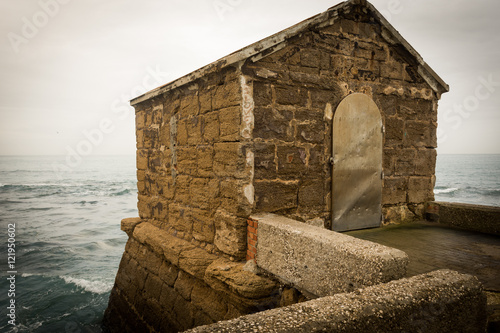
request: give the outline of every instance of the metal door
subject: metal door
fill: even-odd
[[[381,223],[382,171],[383,128],[381,116],[377,106],[371,98],[364,94],[356,93],[345,98],[339,105],[334,115],[332,137],[333,162],[332,181],[332,229],[336,231],[344,231],[375,227],[379,227]]]

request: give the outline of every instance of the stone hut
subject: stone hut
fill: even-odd
[[[130,235],[105,317],[108,326],[117,330],[181,331],[192,327],[295,302],[308,297],[307,292],[278,283],[272,276],[257,275],[243,268],[244,261],[254,259],[257,252],[257,221],[248,217],[260,213],[272,213],[329,230],[340,231],[379,226],[383,224],[422,217],[425,202],[433,200],[436,149],[437,107],[441,94],[448,91],[448,85],[424,62],[422,58],[371,4],[362,0],[351,0],[339,4],[318,15],[231,54],[196,71],[131,100],[136,112],[138,202],[139,218],[122,220],[122,228]]]

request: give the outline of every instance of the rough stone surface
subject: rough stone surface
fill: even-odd
[[[147,221],[134,219],[138,223],[128,241],[119,268],[104,320],[110,332],[152,332],[179,332],[193,327],[233,318],[243,315],[273,308],[280,304],[281,295],[278,284],[273,280],[242,269],[245,263],[237,263],[214,255],[186,241],[171,235]]]
[[[439,222],[440,224],[452,226],[467,230],[476,231],[496,235],[500,235],[500,207],[485,206],[459,203],[435,202],[428,202],[426,206],[426,212],[428,220]]]
[[[232,320],[197,328],[187,331],[191,333],[226,332],[271,332],[275,333],[324,332],[486,332],[486,298],[479,283],[476,278],[448,270],[441,270],[407,279],[403,279],[358,290],[354,292],[339,294],[281,308],[245,316]]]
[[[133,234],[133,232],[136,226],[142,222],[142,220],[138,217],[134,217],[136,218],[126,218],[121,220],[121,230],[125,232],[126,232],[129,237]]]
[[[404,252],[367,241],[302,223],[284,217],[271,214],[263,214],[250,217],[258,223],[257,262],[258,266],[300,289],[318,296],[325,296],[343,292],[348,292],[359,288],[389,281],[405,276],[408,257]]]

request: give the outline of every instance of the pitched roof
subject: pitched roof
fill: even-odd
[[[392,46],[398,47],[402,47],[417,65],[417,71],[436,93],[441,94],[449,91],[449,87],[434,71],[423,59],[420,55],[381,14],[372,4],[365,0],[348,0],[328,9],[327,11],[316,15],[282,31],[268,37],[230,54],[193,72],[148,92],[131,100],[131,105],[134,105],[191,82],[199,78],[229,66],[251,58],[252,61],[256,61],[273,52],[284,48],[287,44],[287,40],[297,35],[314,27],[319,28],[331,25],[340,17],[339,13],[347,10],[354,5],[360,5],[365,6],[371,15],[386,29],[382,35],[385,41]]]

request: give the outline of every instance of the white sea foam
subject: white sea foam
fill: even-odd
[[[113,285],[113,284],[109,282],[97,281],[91,281],[89,280],[76,278],[68,276],[61,276],[62,279],[67,283],[71,283],[76,285],[80,287],[89,292],[100,294],[102,294],[108,292],[112,289]]]
[[[434,192],[436,194],[445,194],[452,193],[458,191],[458,188],[447,188],[443,189],[435,189]]]

